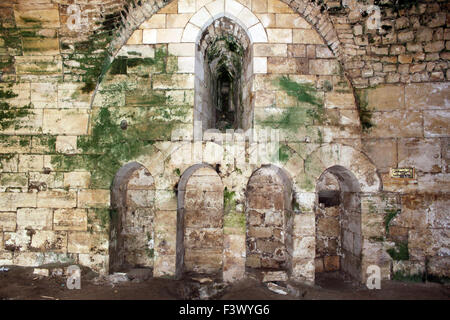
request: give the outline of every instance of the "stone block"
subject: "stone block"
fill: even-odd
[[[59,209],[54,211],[53,221],[54,223],[54,230],[59,230],[80,231],[87,231],[87,213],[85,209]]]
[[[37,206],[43,208],[72,208],[76,207],[76,203],[77,199],[76,192],[72,191],[58,190],[54,190],[50,191],[45,191],[37,193]]]
[[[69,188],[88,188],[90,182],[90,178],[91,174],[88,172],[67,172],[65,173],[64,174],[64,187]]]
[[[110,206],[110,190],[98,189],[87,189],[85,190],[80,190],[78,193],[78,208],[106,208]]]
[[[424,133],[425,137],[443,137],[447,136],[450,131],[450,110],[430,110],[423,112],[424,124]]]
[[[67,246],[67,236],[66,232],[58,231],[36,231],[33,235],[30,246],[31,250],[37,250],[43,252],[66,252]]]
[[[309,73],[313,75],[334,75],[338,74],[340,69],[339,66],[338,62],[336,60],[324,59],[312,59],[310,60],[309,61]]]
[[[12,232],[16,231],[16,212],[0,212],[0,231],[7,232]]]
[[[392,110],[403,109],[405,105],[405,90],[403,86],[399,85],[384,85],[386,86],[381,86],[374,89],[367,89],[367,107],[379,111],[388,111]]]
[[[36,207],[37,201],[37,193],[18,193],[14,192],[10,193],[8,192],[0,193],[0,208],[4,211],[15,211],[19,207]]]
[[[292,42],[292,43],[297,44],[316,44],[320,45],[324,44],[324,41],[317,32],[313,29],[293,29]]]
[[[380,112],[373,112],[372,121],[376,125],[371,130],[369,136],[372,137],[384,138],[415,137],[423,137],[423,119],[421,111],[404,111]]]
[[[402,139],[398,141],[398,167],[413,167],[420,171],[436,173],[441,172],[441,148],[436,139]]]
[[[82,135],[87,134],[89,115],[87,111],[77,110],[60,110],[44,109],[43,118],[43,133],[55,134],[78,135]]]
[[[282,44],[288,43],[292,43],[293,39],[292,33],[293,29],[272,29],[268,28],[267,30],[267,34],[269,43],[284,43]]]
[[[51,230],[53,223],[53,210],[46,208],[20,208],[17,212],[17,228],[20,229],[46,230]]]
[[[450,89],[450,84],[446,82],[436,83],[426,83],[410,84],[405,87],[405,104],[408,109],[412,109],[416,110],[423,109],[447,109],[449,104],[449,100],[448,93]]]

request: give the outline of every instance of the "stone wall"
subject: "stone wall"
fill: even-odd
[[[71,30],[66,22],[72,18],[66,1],[34,0],[5,0],[0,5],[0,131],[0,263],[35,266],[58,262],[79,263],[107,273],[112,255],[110,228],[115,206],[110,190],[115,176],[125,164],[138,161],[154,178],[153,214],[138,223],[138,227],[148,228],[152,216],[154,255],[145,265],[154,267],[154,276],[174,276],[177,263],[177,185],[183,172],[193,165],[204,162],[216,168],[224,186],[234,193],[236,226],[225,216],[225,230],[235,230],[223,237],[224,254],[223,269],[233,271],[223,278],[236,279],[243,276],[245,240],[240,217],[245,213],[246,185],[254,171],[271,161],[239,162],[212,158],[212,151],[221,145],[250,159],[255,149],[247,145],[191,141],[194,131],[196,38],[217,17],[226,16],[240,25],[251,41],[250,65],[254,74],[249,99],[254,111],[244,115],[250,127],[279,128],[282,143],[277,164],[291,176],[295,206],[292,229],[292,277],[296,280],[314,281],[316,183],[324,171],[338,164],[353,173],[360,188],[361,210],[361,279],[370,264],[381,265],[384,278],[424,271],[439,276],[449,276],[448,173],[449,110],[448,65],[449,52],[448,1],[418,1],[417,6],[393,7],[385,1],[375,1],[381,8],[381,29],[367,29],[367,16],[354,9],[355,3],[344,8],[339,1],[326,1],[322,4],[304,0],[263,0],[215,1],[201,0],[155,1],[73,1],[79,7],[83,24],[79,30]],[[390,168],[413,167],[416,174],[410,179],[391,178]],[[306,90],[308,98],[295,96],[296,90]],[[406,244],[408,256],[397,254]]]

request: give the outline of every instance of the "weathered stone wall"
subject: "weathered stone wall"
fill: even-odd
[[[254,113],[245,114],[246,121],[262,127],[281,128],[280,165],[291,175],[297,208],[293,219],[292,278],[300,280],[314,281],[315,235],[314,209],[316,181],[325,170],[335,165],[343,166],[355,175],[361,190],[362,275],[369,264],[380,264],[384,279],[395,273],[406,274],[425,271],[438,276],[449,276],[448,173],[449,106],[448,99],[448,62],[449,54],[448,1],[418,1],[418,6],[392,7],[387,2],[375,1],[381,8],[381,29],[369,30],[359,10],[343,7],[338,1],[325,1],[323,5],[304,0],[174,1],[141,1],[139,5],[124,0],[98,1],[76,1],[86,22],[79,31],[68,29],[68,2],[44,0],[5,0],[0,5],[0,131],[0,264],[37,265],[56,262],[80,263],[102,272],[108,272],[110,237],[108,229],[111,216],[110,189],[114,176],[124,164],[134,161],[141,163],[154,178],[154,271],[155,276],[174,275],[176,263],[177,203],[176,186],[182,173],[192,165],[204,162],[217,166],[224,186],[235,193],[237,227],[225,216],[225,228],[230,222],[232,232],[224,236],[224,270],[239,265],[230,279],[241,277],[245,247],[240,217],[245,213],[245,187],[252,173],[266,162],[238,163],[210,157],[218,143],[193,143],[182,140],[192,138],[196,87],[195,82],[196,37],[211,18],[225,15],[239,22],[251,41],[251,65],[254,74],[249,101],[254,104]],[[388,170],[398,167],[415,167],[414,179],[393,179]],[[293,89],[310,90],[306,102],[295,95]],[[229,148],[251,156],[253,149],[234,145]],[[408,255],[397,254],[406,244]]]

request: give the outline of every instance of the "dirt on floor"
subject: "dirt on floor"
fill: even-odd
[[[286,295],[278,294],[269,290],[265,284],[253,279],[246,279],[230,285],[210,282],[208,279],[184,280],[158,279],[150,277],[115,283],[102,278],[90,271],[82,270],[81,289],[68,290],[67,285],[67,277],[59,275],[43,276],[33,274],[33,268],[11,267],[6,271],[0,271],[0,300],[165,300],[202,299],[233,300],[284,300],[288,299],[313,300],[351,300],[360,299],[364,300],[419,299],[450,300],[450,285],[430,282],[419,283],[392,281],[382,281],[380,290],[370,290],[363,286],[347,280],[338,273],[323,274],[317,277],[315,286],[310,286],[288,283],[278,283],[282,288],[287,287],[290,292]]]

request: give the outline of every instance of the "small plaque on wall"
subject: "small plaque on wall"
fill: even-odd
[[[391,168],[390,170],[390,174],[391,178],[408,179],[414,179],[414,168]]]

